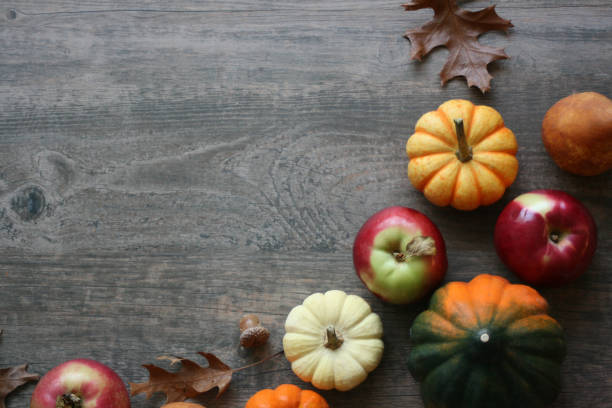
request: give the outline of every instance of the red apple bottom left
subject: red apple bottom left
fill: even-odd
[[[96,361],[87,359],[74,359],[66,362],[52,369],[40,380],[35,389],[31,399],[30,408],[130,408],[129,394],[121,378],[110,368]]]

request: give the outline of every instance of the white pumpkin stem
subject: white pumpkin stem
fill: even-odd
[[[326,340],[325,347],[332,349],[330,350],[335,350],[340,347],[343,343],[344,340],[342,338],[336,331],[334,327],[334,326],[331,325],[326,328]]]
[[[458,158],[461,162],[466,162],[472,159],[472,150],[467,141],[464,128],[463,119],[459,118],[458,119],[454,119],[454,121],[458,143],[458,150],[456,154]]]
[[[397,262],[404,262],[413,257],[435,255],[436,251],[435,241],[433,238],[425,236],[416,236],[408,243],[405,251],[394,253]]]

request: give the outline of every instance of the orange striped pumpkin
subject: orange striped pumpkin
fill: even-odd
[[[495,109],[484,105],[476,106],[468,100],[455,99],[443,103],[437,110],[426,113],[416,123],[415,132],[409,139],[406,146],[406,151],[409,158],[408,176],[414,187],[423,192],[427,199],[438,206],[450,206],[462,210],[472,210],[482,205],[489,205],[499,200],[515,179],[518,171],[518,162],[516,158],[517,144],[514,133],[506,127],[501,116]]]

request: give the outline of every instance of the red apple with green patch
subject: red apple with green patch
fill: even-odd
[[[398,206],[383,209],[368,219],[357,234],[353,249],[353,257],[356,273],[371,292],[385,301],[396,304],[412,303],[421,299],[439,285],[447,270],[447,260],[444,240],[435,224],[423,214],[413,209]]]
[[[96,361],[87,359],[74,359],[66,362],[50,370],[38,383],[31,398],[30,408],[130,408],[130,402],[127,390],[121,378],[110,368]]]
[[[495,229],[494,239],[497,252],[502,261],[517,275],[526,282],[533,285],[558,286],[576,279],[586,271],[596,250],[597,240],[596,225],[588,209],[578,200],[565,192],[554,190],[536,190],[517,197],[506,206],[498,218]]]

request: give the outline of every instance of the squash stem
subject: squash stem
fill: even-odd
[[[73,393],[67,393],[58,396],[56,400],[56,408],[83,408],[83,400],[78,396]]]
[[[458,150],[456,154],[458,158],[461,162],[466,162],[472,159],[472,148],[468,145],[465,133],[464,126],[462,117],[457,119],[454,119],[454,121],[458,143]]]
[[[334,326],[331,325],[326,328],[326,340],[325,347],[329,348],[332,350],[334,350],[338,348],[342,345],[344,340],[342,338],[336,331],[334,327]]]

